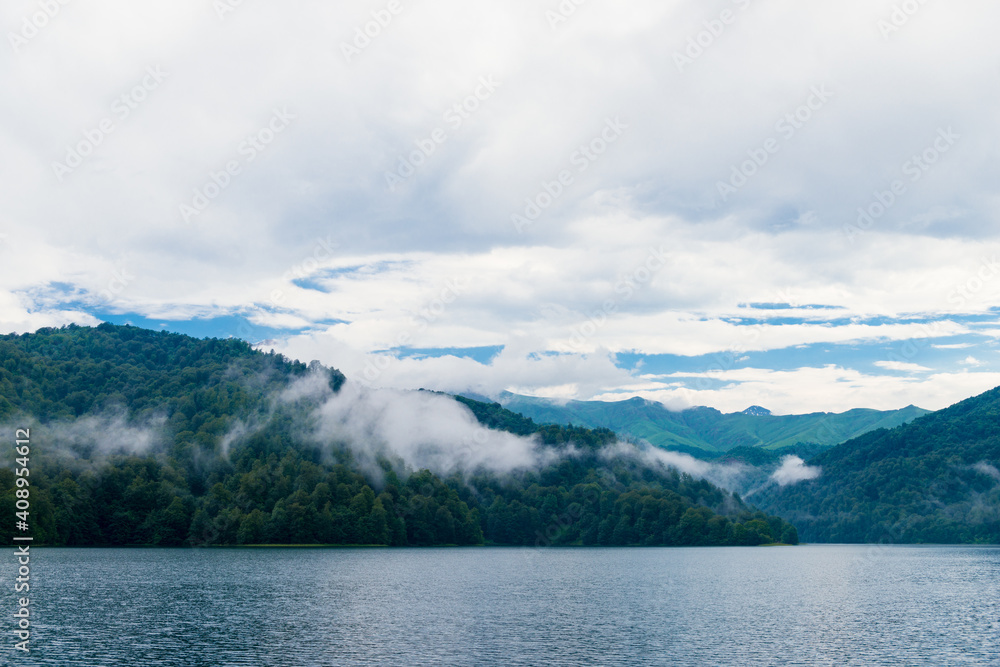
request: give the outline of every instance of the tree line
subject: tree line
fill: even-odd
[[[415,546],[446,545],[748,545],[798,542],[796,529],[781,519],[755,510],[730,493],[672,469],[647,467],[635,456],[608,457],[602,449],[616,440],[612,431],[537,424],[498,405],[458,398],[486,426],[538,438],[542,446],[557,448],[572,442],[578,453],[538,469],[500,475],[482,470],[463,476],[408,469],[401,461],[379,458],[376,471],[361,466],[347,447],[322,447],[300,440],[295,425],[308,418],[307,406],[275,407],[270,397],[307,372],[325,373],[333,392],[345,382],[339,371],[256,351],[243,341],[203,339],[106,324],[93,328],[74,326],[0,338],[0,422],[34,424],[31,482],[32,524],[36,543],[65,546],[312,544]],[[64,440],[65,424],[110,411],[126,414],[130,425],[154,424],[159,437],[146,452],[109,452],[97,441]],[[0,516],[14,517],[14,476],[7,466],[0,470]],[[222,441],[235,421],[267,415],[265,427],[223,446]],[[13,519],[0,523],[0,540],[13,535]]]

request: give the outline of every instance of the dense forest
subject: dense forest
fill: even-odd
[[[735,495],[671,469],[643,463],[643,457],[608,447],[617,441],[612,431],[539,425],[498,405],[458,398],[484,426],[538,439],[539,446],[562,452],[571,444],[573,455],[559,456],[547,465],[500,475],[485,469],[446,475],[407,468],[402,461],[380,456],[375,471],[360,464],[349,447],[328,443],[321,447],[299,435],[317,407],[308,400],[282,404],[273,398],[297,379],[316,372],[334,393],[346,382],[339,371],[259,352],[240,340],[199,339],[105,323],[95,328],[73,326],[0,337],[0,420],[7,432],[0,486],[0,540],[12,537],[15,511],[14,428],[31,427],[30,521],[35,542],[53,545],[243,545],[247,544],[496,545],[747,545],[799,541],[793,525],[748,507]],[[233,429],[236,423],[260,425],[244,433]]]
[[[795,522],[805,540],[822,542],[949,543],[1000,543],[1000,407],[1000,389],[995,389],[894,429],[874,431],[814,456],[808,464],[823,467],[822,475],[817,479],[754,496],[754,502]]]

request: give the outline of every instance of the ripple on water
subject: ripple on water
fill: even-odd
[[[1000,548],[805,546],[793,548],[663,549],[325,549],[195,550],[111,549],[40,549],[33,563],[33,627],[31,664],[63,667],[221,665],[579,665],[583,664],[648,665],[889,665],[1000,664]]]

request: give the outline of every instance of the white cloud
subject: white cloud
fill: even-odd
[[[998,482],[1000,482],[1000,470],[995,466],[986,462],[980,462],[973,466],[976,471],[987,476],[991,477]]]
[[[888,40],[876,28],[890,8],[860,0],[779,8],[752,2],[713,44],[681,73],[674,58],[718,11],[692,0],[635,1],[624,14],[616,5],[587,3],[554,30],[546,18],[547,5],[521,0],[485,7],[452,0],[408,6],[349,63],[341,48],[370,17],[371,6],[307,2],[244,3],[222,17],[205,1],[129,5],[98,0],[68,6],[0,63],[0,83],[11,101],[0,110],[0,192],[6,205],[0,215],[0,330],[22,331],[69,322],[95,323],[94,312],[138,313],[161,321],[244,313],[257,325],[307,333],[274,343],[282,350],[362,370],[406,335],[411,347],[507,346],[514,350],[485,365],[462,359],[400,360],[379,376],[385,384],[520,388],[584,397],[630,385],[636,379],[613,365],[608,353],[695,355],[933,338],[970,332],[960,315],[988,312],[999,300],[995,150],[1000,132],[993,116],[1000,90],[981,83],[995,79],[997,4],[985,1],[929,5]],[[865,378],[858,398],[884,404],[906,395],[927,406],[943,382],[949,396],[981,385],[990,375],[972,372],[967,379]],[[723,202],[718,186],[773,136],[781,147]],[[393,193],[384,178],[440,128],[447,137]],[[818,86],[832,94],[790,137],[777,123],[800,110]],[[948,127],[959,137],[925,170],[906,172],[910,156],[930,149]],[[115,105],[158,66],[167,76],[120,118]],[[782,381],[757,387],[789,406],[832,407],[820,392],[805,389],[809,403],[788,395]],[[907,188],[869,226],[846,232],[896,181]],[[16,33],[39,5],[19,0],[0,6],[0,20]],[[455,126],[447,112],[473,95],[485,76],[499,83]],[[530,227],[518,234],[509,216],[559,190]],[[653,248],[664,246],[669,260],[625,297]],[[52,166],[82,144],[89,155],[61,181]],[[187,224],[178,207],[196,202],[195,189],[212,200]],[[610,117],[627,126],[612,144],[596,140]],[[277,108],[295,116],[279,134],[267,127]],[[114,119],[114,130],[87,147],[104,117]],[[751,303],[790,303],[790,310],[739,307]],[[725,389],[696,397],[729,404]],[[248,151],[247,137],[260,135],[267,149]],[[908,363],[886,371],[929,372]],[[600,155],[580,161],[589,142]],[[987,346],[998,332],[978,330]],[[573,183],[554,186],[565,169]],[[239,174],[223,173],[235,159]],[[748,382],[730,391],[745,396]]]
[[[427,468],[440,474],[465,473],[481,468],[503,473],[518,469],[533,468],[550,461],[561,454],[555,450],[542,448],[536,438],[526,438],[482,427],[468,408],[449,397],[428,392],[405,392],[383,389],[369,389],[348,380],[336,394],[331,393],[321,377],[324,400],[316,411],[317,427],[313,437],[324,445],[346,445],[370,468],[379,455],[402,459],[412,469]],[[316,388],[314,379],[306,378],[307,389],[291,389],[295,397]]]
[[[815,479],[821,475],[821,468],[817,467],[807,466],[801,457],[790,455],[783,457],[781,465],[771,476],[771,479],[776,482],[781,486],[793,485],[803,481]]]
[[[303,359],[316,359],[340,369],[348,376],[371,386],[409,389],[430,388],[443,391],[474,391],[491,396],[505,390],[549,396],[564,396],[568,398],[598,393],[610,386],[617,386],[630,380],[629,372],[617,367],[608,353],[589,355],[536,355],[530,341],[514,341],[488,363],[482,363],[469,358],[453,356],[414,358],[400,358],[387,354],[373,354],[340,344],[327,336],[320,334],[294,337],[285,344],[273,347],[286,356]]]
[[[100,456],[146,454],[165,441],[166,416],[160,413],[138,421],[134,420],[122,409],[111,409],[95,414],[89,414],[77,419],[47,423],[39,429],[52,444],[53,452],[60,456],[92,459]]]
[[[743,484],[751,474],[751,468],[745,464],[737,463],[719,464],[698,459],[686,454],[648,446],[641,448],[629,443],[618,442],[602,450],[602,454],[607,457],[628,456],[639,458],[647,465],[654,467],[672,468],[698,479],[705,479],[725,489],[738,491],[742,490]]]
[[[657,388],[654,382],[641,387],[627,387],[628,394],[662,402],[672,407],[708,405],[726,412],[735,412],[755,404],[764,406],[776,414],[800,414],[820,411],[839,412],[861,407],[885,410],[898,409],[912,404],[930,410],[937,410],[1000,385],[1000,373],[976,372],[933,373],[929,375],[900,377],[866,374],[856,370],[831,365],[823,367],[806,367],[784,371],[756,368],[745,368],[707,373],[676,373],[660,378],[663,388]],[[596,400],[621,400],[622,396],[614,391],[593,396]],[[677,386],[681,380],[688,386]]]
[[[880,361],[875,362],[875,366],[889,370],[905,372],[929,372],[933,369],[918,364],[905,362],[893,361]]]

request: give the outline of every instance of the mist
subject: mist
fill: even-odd
[[[561,458],[578,454],[578,450],[571,446],[559,449],[542,446],[536,436],[529,438],[487,428],[479,423],[472,411],[449,395],[426,391],[407,391],[371,388],[348,380],[337,393],[332,392],[323,374],[311,374],[289,386],[279,397],[282,402],[318,401],[314,414],[316,425],[309,437],[324,446],[346,445],[364,466],[373,470],[378,456],[401,460],[412,469],[426,468],[438,474],[467,474],[481,469],[501,474],[540,468]],[[630,457],[652,468],[671,468],[697,479],[703,479],[730,491],[741,491],[757,468],[741,463],[715,463],[651,446],[619,441],[601,450],[602,458]]]
[[[369,388],[349,380],[334,394],[325,377],[317,372],[292,384],[280,396],[281,402],[294,403],[306,400],[319,402],[312,415],[316,424],[307,437],[324,446],[345,445],[362,464],[373,465],[380,456],[400,460],[412,469],[428,469],[440,475],[486,470],[501,474],[544,466],[569,451],[541,447],[537,438],[520,436],[483,427],[470,410],[450,396],[431,392]]]
[[[983,461],[973,466],[973,469],[978,472],[994,479],[995,481],[1000,482],[1000,471],[995,466]]]
[[[117,411],[105,412],[84,416],[71,420],[41,424],[35,423],[32,427],[35,440],[46,443],[45,448],[51,453],[76,459],[86,459],[112,455],[145,455],[160,449],[165,440],[165,416],[160,415],[138,421],[130,420],[126,411],[122,409]]]
[[[782,487],[796,484],[803,481],[815,479],[821,475],[821,468],[807,466],[804,460],[797,456],[789,455],[782,458],[781,466],[771,475],[771,479]]]
[[[428,469],[441,476],[485,471],[502,475],[541,468],[567,456],[580,454],[573,445],[556,448],[543,446],[537,436],[525,437],[484,427],[469,408],[445,393],[373,388],[348,380],[334,393],[327,372],[312,371],[270,397],[266,414],[233,420],[229,429],[220,439],[217,452],[226,459],[234,446],[267,426],[276,411],[283,406],[303,407],[301,428],[295,436],[303,442],[314,443],[329,453],[342,448],[351,452],[360,467],[376,478],[382,474],[380,459],[386,459],[410,470]],[[37,426],[57,454],[82,459],[118,454],[143,455],[161,451],[166,444],[165,415],[135,421],[123,409]],[[618,441],[600,450],[603,459],[630,458],[654,469],[670,468],[745,496],[773,483],[783,486],[818,477],[821,469],[808,467],[800,457],[786,456],[779,467],[768,475],[768,469],[737,462],[716,463],[649,445]],[[997,469],[986,465],[981,472],[993,476]]]
[[[607,458],[618,456],[631,456],[636,457],[647,466],[654,468],[671,468],[697,479],[703,479],[730,491],[741,491],[745,479],[754,469],[750,466],[739,463],[715,463],[695,458],[687,454],[663,449],[650,445],[640,446],[620,441],[614,445],[605,448],[603,455]]]

